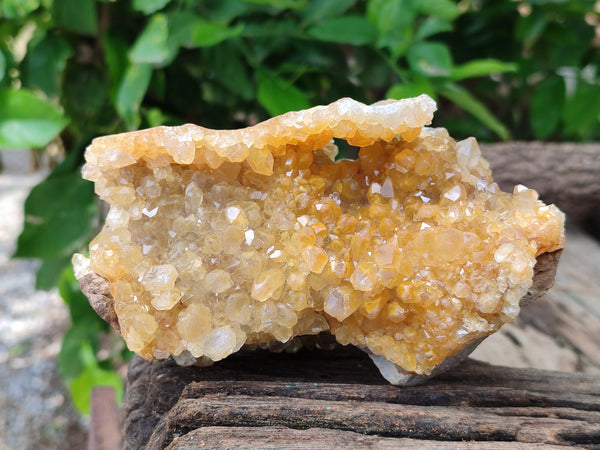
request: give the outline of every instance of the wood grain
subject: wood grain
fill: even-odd
[[[454,442],[405,438],[390,438],[372,435],[364,435],[350,431],[325,429],[321,428],[297,429],[270,426],[266,427],[237,427],[233,428],[214,426],[197,429],[176,439],[167,448],[171,450],[195,449],[199,448],[224,450],[233,449],[291,450],[308,449],[332,449],[349,448],[361,450],[368,449],[396,450],[400,449],[455,449],[459,446],[463,449],[509,449],[514,450],[543,448],[548,449],[564,449],[564,446],[557,446],[546,444],[540,444],[508,442],[493,442],[471,441]]]
[[[578,445],[592,448],[600,442],[600,380],[596,376],[493,366],[469,360],[451,372],[444,374],[425,385],[400,388],[383,383],[367,357],[354,349],[344,348],[333,358],[330,352],[318,351],[276,355],[265,352],[242,353],[207,368],[180,368],[167,361],[150,363],[135,357],[129,375],[130,386],[124,409],[125,448],[193,448],[199,438],[209,448],[217,448],[225,442],[243,448],[256,446],[270,435],[273,443],[283,445],[272,430],[299,430],[283,434],[289,437],[312,429],[337,431],[336,438],[346,439],[346,445],[370,445],[408,445],[406,440],[451,442],[474,441],[486,443],[541,443],[549,445]],[[206,427],[212,428],[212,433],[202,432]],[[374,439],[362,440],[363,435]]]

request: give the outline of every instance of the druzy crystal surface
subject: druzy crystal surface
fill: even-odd
[[[303,111],[288,113],[244,130],[215,131],[192,125],[156,128],[95,139],[87,151],[84,177],[95,182],[96,193],[111,206],[103,229],[90,245],[90,270],[108,279],[121,332],[131,349],[148,360],[165,358],[221,360],[247,344],[286,343],[298,336],[330,331],[341,344],[354,344],[386,359],[407,373],[424,374],[471,342],[493,332],[519,314],[519,302],[531,285],[536,257],[564,246],[563,215],[556,207],[542,204],[535,191],[517,185],[512,193],[500,192],[474,138],[455,143],[445,129],[423,127],[431,122],[436,103],[425,95],[412,99],[382,102],[367,106],[349,99]],[[332,137],[361,148],[357,160],[335,160],[338,150]]]

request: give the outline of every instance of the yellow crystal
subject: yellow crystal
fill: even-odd
[[[431,121],[436,104],[425,95],[412,99],[382,102],[367,106],[349,99],[303,111],[289,113],[243,130],[215,131],[192,125],[156,128],[95,139],[86,152],[85,178],[94,181],[97,194],[111,206],[104,228],[90,245],[90,269],[109,280],[122,333],[131,349],[149,359],[180,355],[184,359],[205,357],[218,361],[245,345],[288,341],[297,335],[331,331],[339,342],[365,348],[409,372],[424,374],[469,343],[495,331],[519,313],[519,301],[531,285],[536,256],[564,247],[563,215],[557,208],[540,203],[535,192],[519,185],[512,194],[500,192],[474,138],[456,143],[444,129],[423,127]],[[335,160],[337,150],[333,137],[360,147],[358,160]]]

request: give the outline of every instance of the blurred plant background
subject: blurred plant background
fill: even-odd
[[[25,222],[14,256],[43,260],[37,275],[37,289],[57,287],[69,308],[73,324],[64,337],[58,365],[78,409],[89,411],[89,391],[94,384],[113,384],[121,395],[122,383],[114,369],[130,355],[89,306],[71,272],[71,253],[82,250],[101,225],[101,212],[91,184],[79,176],[85,148],[95,136],[160,125],[175,125],[190,122],[217,129],[244,127],[286,111],[324,104],[346,96],[368,103],[387,98],[403,98],[426,93],[437,100],[439,108],[434,125],[445,126],[456,139],[473,135],[483,141],[508,140],[586,141],[600,139],[600,31],[600,4],[592,0],[531,0],[509,1],[479,0],[172,0],[0,0],[0,149],[34,149],[53,162],[49,176],[32,190],[25,204]]]

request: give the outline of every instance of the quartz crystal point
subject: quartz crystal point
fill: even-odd
[[[130,349],[147,359],[174,358],[183,364],[222,359],[246,345],[268,346],[291,342],[298,336],[330,332],[341,345],[352,344],[369,352],[384,374],[391,382],[406,383],[405,377],[426,375],[517,316],[521,300],[532,286],[536,258],[564,247],[564,216],[555,206],[542,204],[535,191],[517,185],[512,193],[501,192],[473,138],[456,143],[443,128],[428,128],[436,104],[425,94],[416,98],[384,101],[368,106],[346,98],[329,105],[286,114],[245,129],[216,131],[193,125],[162,127],[97,138],[87,150],[83,176],[95,183],[96,193],[111,206],[103,229],[89,246],[89,261],[79,255],[76,259],[78,278],[91,271],[107,279],[119,328]],[[336,160],[338,150],[334,137],[359,148],[358,160]]]

